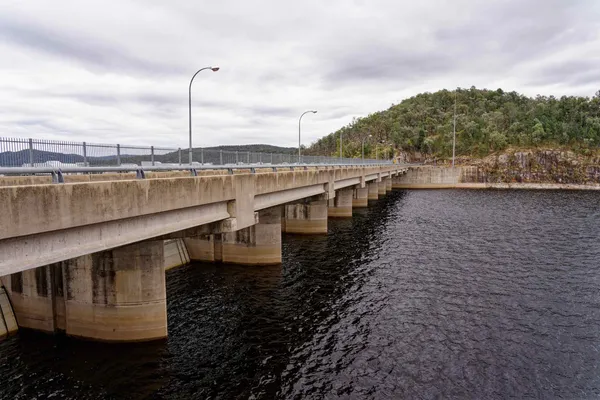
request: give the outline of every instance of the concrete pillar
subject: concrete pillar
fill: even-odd
[[[19,327],[48,332],[54,332],[56,328],[54,316],[51,270],[50,266],[43,266],[6,276],[2,278],[11,301],[16,319]]]
[[[379,182],[376,181],[372,181],[367,183],[368,191],[368,200],[377,200],[379,196],[378,194],[379,190]]]
[[[56,305],[62,296],[64,300],[64,329],[67,335],[102,341],[116,341],[120,342],[145,341],[165,338],[167,334],[166,290],[164,268],[164,244],[162,240],[142,242],[80,257],[55,264],[62,268],[62,280],[56,287]],[[56,276],[55,281],[61,280]]]
[[[328,217],[352,217],[353,195],[355,191],[351,188],[345,188],[336,191],[335,198],[328,200],[329,205],[328,208]]]
[[[205,235],[200,235],[192,237],[188,237],[184,238],[184,241],[190,260],[194,261],[211,262],[215,262],[215,234],[207,234]]]
[[[367,207],[368,205],[368,187],[367,187],[362,188],[358,187],[353,190],[352,208],[356,208]]]
[[[326,199],[320,199],[289,205],[285,205],[285,212],[282,224],[283,231],[287,233],[306,234],[327,234],[328,203]]]
[[[392,190],[392,177],[390,176],[386,178],[385,177],[386,188],[386,192],[391,192]]]
[[[380,182],[378,182],[378,194],[380,198],[386,194],[386,189],[387,185],[385,181],[387,179],[382,177]]]
[[[163,240],[142,242],[80,257],[14,274],[4,278],[19,327],[49,332],[64,331],[66,335],[101,341],[146,341],[167,337],[166,291],[165,284],[165,244]]]
[[[281,247],[282,243],[281,232],[281,207],[275,207],[268,209],[259,211],[259,222],[252,226],[234,232],[221,234],[221,256],[222,262],[227,263],[249,265],[265,265],[280,264],[282,260],[282,256]]]

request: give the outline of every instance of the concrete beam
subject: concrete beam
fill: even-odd
[[[60,232],[47,232],[29,236],[23,239],[16,238],[0,241],[0,276],[6,275],[84,255],[109,249],[164,235],[176,231],[214,222],[228,218],[227,204],[223,202],[182,209],[173,210],[155,214],[66,229]]]
[[[323,183],[318,185],[314,185],[279,191],[257,195],[255,201],[254,209],[257,211],[283,204],[289,203],[306,198],[326,193]]]

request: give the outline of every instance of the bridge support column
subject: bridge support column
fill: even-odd
[[[191,261],[214,262],[217,260],[215,256],[215,244],[217,235],[213,234],[206,234],[190,237],[185,237],[184,242]],[[219,250],[221,250],[220,243],[221,239],[219,235]],[[220,254],[217,254],[220,261],[221,259]]]
[[[101,252],[91,254],[11,275],[9,279],[10,296],[19,326],[48,332],[63,331],[68,335],[92,340],[121,342],[144,341],[165,338],[167,334],[164,240],[142,242]]]
[[[333,199],[328,200],[329,205],[328,208],[328,217],[352,217],[353,197],[354,192],[352,188],[345,188],[337,191]]]
[[[368,206],[368,187],[360,188],[361,187],[356,187],[353,191],[352,207],[355,208],[363,208]]]
[[[391,192],[392,190],[392,178],[393,177],[389,176],[385,178],[386,188],[386,192]]]
[[[380,182],[378,182],[378,194],[380,198],[386,194],[386,189],[387,185],[385,181],[387,179],[382,177]]]
[[[378,191],[379,193],[379,182],[375,181],[373,181],[367,183],[368,191],[368,201],[377,200],[379,196]]]
[[[285,205],[285,212],[282,224],[282,230],[287,233],[306,234],[327,234],[328,201],[323,197],[318,196],[318,200],[308,200],[302,203],[293,204],[289,205]]]
[[[67,335],[102,341],[116,341],[120,342],[145,341],[165,338],[167,334],[167,319],[164,265],[164,244],[162,240],[142,242],[80,257],[59,263],[62,270],[62,277],[57,276],[58,280],[62,279],[62,285],[57,285],[57,298],[64,295],[64,308],[65,330]]]
[[[254,225],[235,232],[221,234],[221,246],[222,262],[227,263],[250,265],[266,265],[281,264],[282,259],[281,244],[282,246],[281,229],[281,207],[274,207],[269,209],[259,211],[259,222]],[[217,240],[216,245],[220,244]]]
[[[49,332],[54,332],[56,328],[53,309],[53,304],[50,266],[44,266],[2,277],[3,283],[10,298],[15,316],[19,327]]]

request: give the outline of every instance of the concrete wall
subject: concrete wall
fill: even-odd
[[[418,166],[409,168],[406,174],[393,178],[393,188],[398,189],[450,189],[454,188],[461,189],[505,189],[574,190],[600,190],[600,185],[594,184],[580,184],[526,183],[520,183],[516,182],[506,183],[488,182],[486,173],[474,166],[467,166],[455,167],[453,172],[451,167]]]
[[[392,184],[394,189],[427,189],[432,188],[439,189],[446,188],[469,187],[476,188],[481,187],[485,187],[485,184],[481,183],[477,167],[457,167],[453,168],[449,167],[419,166],[419,167],[410,167],[406,173],[392,179]]]

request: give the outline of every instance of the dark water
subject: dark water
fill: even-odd
[[[9,399],[58,398],[224,398],[360,398],[476,398],[594,399],[600,397],[600,192],[492,191],[419,191],[394,192],[368,209],[357,212],[352,220],[330,221],[330,235],[319,237],[284,236],[284,264],[276,267],[249,267],[193,265],[167,272],[169,337],[165,342],[129,345],[95,344],[37,334],[22,334],[0,343],[0,397]]]

